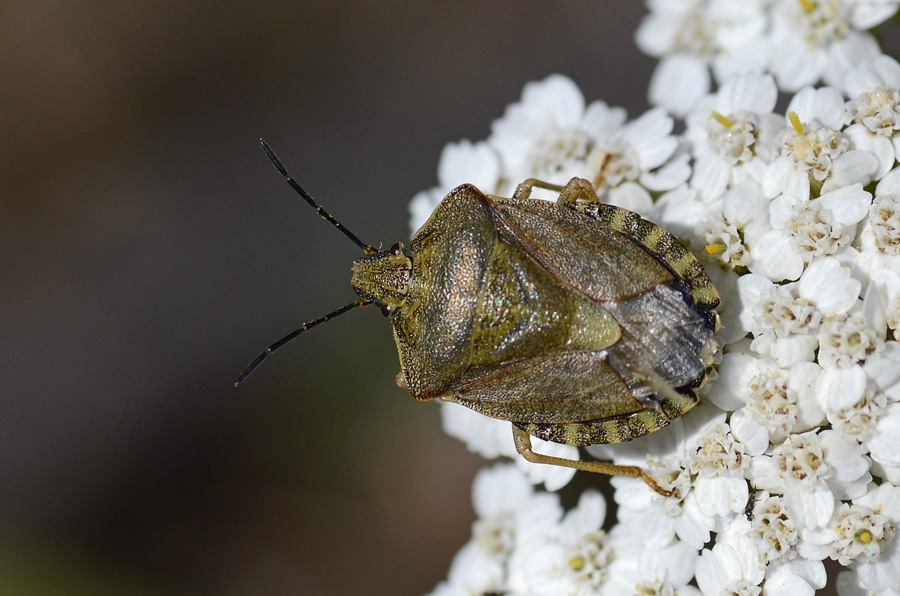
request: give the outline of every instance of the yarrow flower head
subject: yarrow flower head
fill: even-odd
[[[650,206],[650,192],[668,190],[684,182],[689,174],[685,159],[675,154],[679,143],[671,134],[675,121],[661,109],[654,109],[629,123],[624,109],[610,107],[600,100],[586,105],[582,94],[570,79],[555,74],[540,82],[526,85],[520,102],[510,105],[504,117],[494,122],[493,131],[487,142],[498,154],[503,171],[499,193],[509,196],[518,183],[528,178],[537,178],[551,183],[564,184],[574,176],[590,179],[600,195],[617,204],[626,204],[634,208]]]
[[[734,74],[767,72],[774,75],[781,90],[791,92],[822,81],[831,86],[841,85],[849,72],[879,58],[880,51],[874,37],[868,30],[887,20],[898,11],[899,0],[790,0],[779,2],[756,0],[737,3],[726,0],[657,0],[648,2],[649,12],[637,30],[636,41],[642,51],[661,60],[650,82],[649,95],[652,104],[665,107],[678,116],[685,116],[709,90],[713,80],[721,85]]]
[[[841,570],[835,582],[841,596],[900,596],[900,323],[900,64],[881,53],[870,30],[897,12],[900,0],[756,1],[737,3],[726,0],[653,0],[637,34],[639,48],[661,60],[650,84],[651,110],[630,120],[624,109],[586,100],[574,82],[559,74],[526,85],[521,97],[493,125],[489,139],[449,144],[441,157],[437,186],[416,196],[411,206],[413,231],[420,227],[445,193],[462,182],[472,182],[488,194],[511,196],[519,182],[532,177],[560,186],[575,176],[589,180],[602,201],[632,209],[683,239],[700,259],[722,295],[720,350],[698,406],[661,430],[619,445],[574,446],[533,440],[533,451],[567,459],[594,458],[643,469],[662,489],[658,494],[637,477],[612,478],[612,501],[587,488],[567,511],[555,492],[572,480],[573,469],[525,462],[516,452],[508,424],[452,404],[441,404],[445,430],[486,458],[509,457],[516,461],[479,472],[473,492],[478,519],[435,596],[576,594],[749,595],[811,594],[825,585],[836,564]]]
[[[660,0],[647,3],[650,11],[636,32],[637,46],[644,52],[661,60],[651,80],[649,94],[651,102],[665,107],[677,115],[684,116],[698,99],[708,92],[711,84],[709,69],[711,68],[720,82],[735,72],[762,71],[768,61],[769,48],[759,42],[769,26],[765,0],[755,0],[737,3],[726,0],[698,0],[678,2]]]
[[[729,187],[735,187],[747,179],[759,179],[762,169],[775,150],[775,135],[780,132],[781,120],[773,111],[777,97],[777,88],[771,75],[752,75],[729,78],[718,91],[700,100],[686,118],[687,128],[685,135],[691,144],[695,161],[691,184],[708,200],[717,199]]]

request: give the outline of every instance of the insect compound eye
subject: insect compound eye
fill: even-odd
[[[402,244],[398,242],[393,245],[389,250],[389,252],[393,255],[397,256],[403,254],[403,246]]]
[[[395,308],[393,304],[385,303],[381,305],[381,312],[385,317],[389,317],[393,313]]]

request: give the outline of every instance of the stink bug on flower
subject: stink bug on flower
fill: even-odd
[[[450,191],[412,240],[408,252],[399,242],[384,252],[365,244],[318,205],[288,173],[264,141],[261,147],[285,179],[314,209],[367,253],[354,262],[351,284],[361,299],[303,326],[268,348],[243,371],[235,384],[241,383],[268,355],[308,329],[356,307],[375,303],[391,322],[402,368],[397,381],[419,400],[439,399],[459,403],[485,415],[511,422],[515,447],[526,460],[600,473],[640,477],[659,493],[670,495],[639,467],[555,457],[532,452],[531,437],[577,446],[625,442],[660,429],[698,403],[695,391],[705,384],[717,345],[712,335],[719,327],[719,295],[700,263],[670,233],[627,210],[601,203],[591,183],[575,177],[562,187],[530,178],[518,186],[512,198],[486,195],[468,183]],[[556,202],[530,198],[533,186],[559,192]]]

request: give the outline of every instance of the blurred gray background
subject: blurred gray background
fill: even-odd
[[[452,556],[471,534],[470,481],[484,462],[441,431],[437,404],[419,404],[393,382],[399,366],[388,323],[375,308],[349,313],[284,348],[236,391],[232,380],[261,349],[301,324],[354,300],[348,269],[360,252],[297,198],[259,150],[262,135],[306,188],[364,241],[377,245],[409,240],[407,204],[416,191],[435,185],[438,158],[445,143],[463,138],[482,139],[527,82],[559,71],[572,77],[588,96],[641,114],[653,60],[638,53],[631,38],[644,10],[640,2],[493,0],[342,2],[5,2],[0,25],[0,297],[3,389],[0,409],[0,594],[313,594],[412,595],[429,591],[446,573]]]

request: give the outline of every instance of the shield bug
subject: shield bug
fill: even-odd
[[[366,254],[354,262],[351,283],[360,299],[289,334],[258,356],[237,379],[240,384],[268,355],[307,330],[355,307],[376,304],[391,322],[401,365],[398,383],[419,400],[439,399],[459,403],[483,414],[511,422],[515,447],[526,460],[601,473],[641,477],[660,494],[670,494],[638,467],[567,459],[534,453],[530,437],[579,446],[625,442],[662,428],[698,403],[696,390],[705,384],[717,346],[713,336],[720,324],[716,310],[721,298],[700,263],[667,231],[627,210],[602,203],[589,181],[575,177],[563,187],[531,179],[519,184],[512,198],[487,195],[467,183],[449,192],[412,240],[408,251],[399,242],[383,252],[365,244],[320,207],[288,173],[264,141],[263,150],[286,180],[317,212],[361,247]],[[555,202],[530,198],[534,186],[560,193]]]

